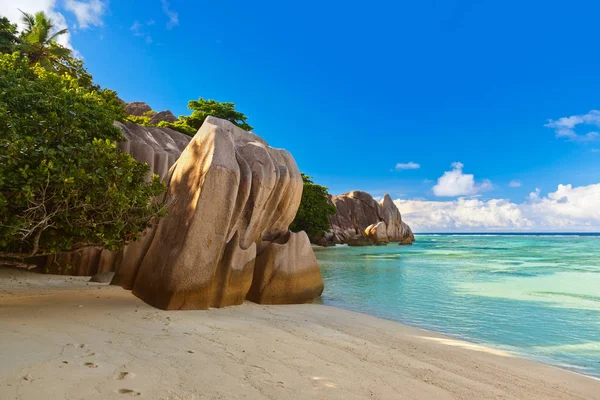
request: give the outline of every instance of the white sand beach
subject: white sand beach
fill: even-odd
[[[20,270],[0,268],[0,399],[124,399],[132,396],[147,399],[525,399],[600,399],[600,381],[549,366],[535,363],[478,345],[460,341],[393,322],[322,305],[265,306],[248,303],[241,306],[205,311],[163,311],[150,307],[122,288],[87,282],[88,278],[35,274]]]

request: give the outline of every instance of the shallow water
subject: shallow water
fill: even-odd
[[[390,319],[463,339],[486,344],[536,360],[552,364],[600,378],[600,235],[577,236],[573,235],[538,236],[512,235],[417,235],[417,242],[412,246],[351,247],[343,246],[315,250],[325,281],[323,303]]]

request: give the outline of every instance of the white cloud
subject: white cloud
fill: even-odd
[[[144,36],[144,34],[142,30],[143,26],[142,24],[141,24],[136,20],[129,29],[132,31],[135,36]]]
[[[420,164],[411,161],[407,163],[400,163],[396,164],[395,169],[398,170],[409,170],[418,169],[420,168]]]
[[[399,208],[405,221],[417,232],[448,231],[454,232],[469,231],[600,231],[600,184],[576,187],[569,185],[558,185],[557,190],[541,198],[539,189],[529,195],[526,201],[519,204],[501,199],[482,200],[461,198],[451,201],[395,200],[396,204]]]
[[[433,188],[433,192],[436,196],[443,197],[471,196],[483,191],[491,189],[492,185],[489,180],[485,180],[480,184],[475,184],[474,174],[464,174],[463,169],[464,165],[458,161],[451,164],[453,168],[451,171],[447,171],[438,179],[437,183]]]
[[[515,180],[513,180],[509,182],[508,186],[512,188],[517,188],[522,186],[522,185],[521,181]]]
[[[166,0],[161,0],[162,4],[162,9],[164,13],[168,18],[169,20],[167,24],[167,28],[170,29],[180,24],[179,23],[178,13],[171,10],[169,2]]]
[[[33,14],[39,11],[45,12],[54,23],[57,31],[68,27],[65,16],[61,13],[57,11],[57,0],[19,0],[18,3],[10,1],[0,1],[0,15],[4,16],[14,23],[18,23],[21,30],[24,26],[21,22],[22,15],[19,9],[27,13]],[[58,37],[57,42],[66,47],[72,49],[70,33]]]
[[[94,0],[83,1],[79,0],[65,0],[64,5],[66,10],[68,10],[74,13],[80,28],[84,29],[93,26],[100,26],[103,24],[102,17],[106,11],[108,1]]]
[[[573,141],[592,141],[600,138],[600,134],[595,129],[586,133],[578,134],[575,130],[576,125],[590,125],[597,128],[600,127],[600,111],[596,110],[592,110],[586,114],[565,117],[555,120],[550,119],[544,126],[555,130],[556,136],[558,138],[564,138]]]
[[[148,44],[152,44],[153,42],[152,38],[149,36],[147,36],[145,41],[147,45]]]
[[[33,14],[39,11],[44,11],[53,22],[57,31],[68,27],[67,21],[64,14],[59,11],[59,7],[63,2],[56,0],[19,0],[18,2],[12,1],[0,1],[0,15],[7,17],[10,21],[19,23],[19,28],[23,28],[21,21],[22,15],[19,9],[28,13]],[[103,15],[107,7],[108,1],[96,0],[81,1],[71,0],[64,0],[64,6],[66,10],[72,11],[77,19],[80,28],[86,28],[90,26],[98,26],[102,24],[101,16]],[[58,43],[68,48],[73,49],[71,42],[71,32],[57,37]]]

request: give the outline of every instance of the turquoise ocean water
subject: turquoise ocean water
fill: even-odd
[[[315,250],[326,284],[322,303],[362,312],[494,347],[536,360],[600,378],[600,235],[417,235],[417,242],[412,246],[350,247],[344,246]]]

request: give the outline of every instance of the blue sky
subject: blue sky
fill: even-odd
[[[424,1],[326,2],[236,1],[130,0],[126,1],[24,0],[22,8],[48,10],[71,27],[70,45],[80,53],[98,83],[117,91],[125,101],[145,101],[157,110],[170,109],[176,114],[186,113],[187,100],[203,97],[235,102],[258,133],[274,146],[291,150],[301,170],[337,194],[358,188],[379,196],[386,192],[416,207],[435,201],[436,206],[453,204],[456,215],[459,199],[475,200],[491,211],[490,201],[501,199],[520,208],[522,220],[536,193],[539,201],[552,200],[551,194],[559,192],[559,184],[572,186],[566,197],[572,211],[553,211],[562,215],[600,200],[600,137],[592,133],[600,129],[600,116],[592,111],[600,108],[600,57],[597,26],[600,4],[593,1],[477,1]],[[573,224],[558,227],[589,230],[600,226],[598,211],[591,210]],[[0,14],[15,16],[10,5],[1,5]],[[527,229],[511,220],[499,228]],[[446,229],[463,230],[454,220]],[[464,228],[479,230],[489,227],[484,224]],[[422,218],[439,209],[427,208]]]

